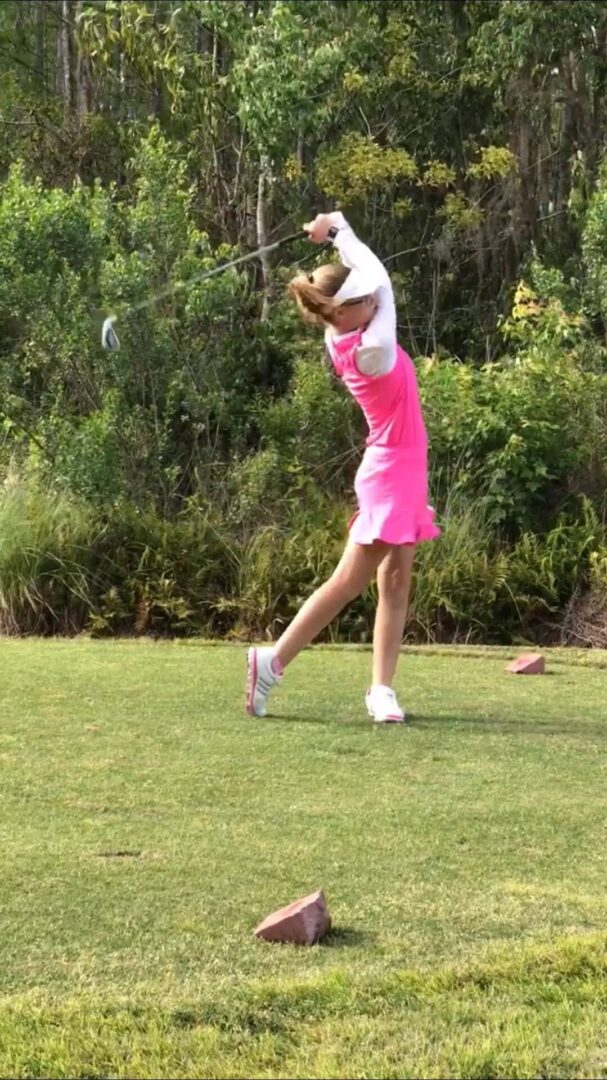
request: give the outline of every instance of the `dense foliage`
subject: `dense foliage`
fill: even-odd
[[[307,243],[184,290],[130,315],[127,308],[234,255],[293,231],[319,208],[341,207],[387,262],[396,286],[401,340],[416,359],[431,440],[433,495],[445,536],[419,553],[410,632],[419,638],[504,640],[558,638],[589,644],[607,639],[607,542],[605,534],[607,463],[607,173],[600,156],[607,134],[607,8],[598,1],[491,0],[288,0],[6,0],[0,10],[0,628],[10,632],[197,632],[243,636],[274,633],[333,567],[343,539],[363,433],[357,412],[327,371],[318,337],[300,325],[283,289],[291,271],[320,257]],[[346,612],[333,631],[353,641],[368,638],[373,597],[368,595]],[[120,311],[121,352],[105,354],[98,343],[101,320],[108,311]]]

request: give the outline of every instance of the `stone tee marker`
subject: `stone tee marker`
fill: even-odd
[[[520,656],[509,664],[505,670],[510,673],[530,675],[545,674],[545,661],[543,655],[536,653],[528,653]]]
[[[287,906],[269,915],[254,931],[256,937],[268,941],[301,945],[312,945],[321,940],[328,932],[331,926],[331,921],[323,891],[319,890],[294,902]]]

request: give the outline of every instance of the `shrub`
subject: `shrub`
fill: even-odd
[[[420,367],[420,385],[428,423],[433,471],[452,479],[452,489],[474,502],[483,496],[490,521],[513,536],[521,529],[543,529],[548,521],[565,508],[575,506],[575,496],[588,495],[603,499],[607,477],[607,376],[581,370],[572,355],[542,355],[533,350],[512,363],[495,364],[478,370],[448,360],[427,362]],[[444,499],[448,494],[443,488],[438,495]]]
[[[486,505],[466,503],[457,495],[452,495],[439,522],[443,532],[439,540],[419,546],[416,556],[408,633],[413,639],[432,641],[484,641],[494,638],[500,632],[493,619],[496,602],[505,589],[508,572],[508,554],[496,549]]]
[[[96,538],[95,515],[90,507],[65,495],[45,492],[9,478],[0,490],[0,633],[21,634],[72,633],[81,629],[86,621],[92,598],[90,588],[91,550]]]
[[[564,643],[580,647],[591,647],[607,649],[607,547],[602,546],[591,554],[588,588],[577,591],[567,606],[563,620],[562,639]]]
[[[207,508],[192,503],[175,521],[163,520],[152,508],[144,512],[125,502],[102,515],[102,528],[95,547],[91,592],[93,596],[86,627],[96,634],[129,634],[180,635],[223,630],[214,621],[221,597],[229,590],[232,573],[230,545],[219,536]]]

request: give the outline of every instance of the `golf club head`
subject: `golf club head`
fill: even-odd
[[[104,321],[101,334],[101,343],[103,348],[107,351],[118,351],[120,347],[120,343],[114,327],[116,316],[109,316]]]

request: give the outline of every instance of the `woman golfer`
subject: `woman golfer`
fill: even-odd
[[[359,509],[350,523],[350,536],[341,559],[332,576],[309,597],[278,641],[272,646],[250,648],[248,655],[247,708],[250,715],[265,716],[268,694],[281,680],[285,669],[346,605],[363,592],[377,573],[379,597],[374,627],[372,683],[365,696],[368,713],[376,723],[403,723],[405,716],[392,687],[406,619],[415,545],[440,535],[428,503],[427,440],[413,362],[396,341],[396,312],[390,279],[381,261],[358,239],[341,213],[320,214],[305,228],[312,242],[319,244],[332,240],[342,262],[323,265],[309,275],[297,275],[288,286],[304,318],[324,328],[326,344],[334,369],[362,409],[369,427],[366,449],[354,483]]]

